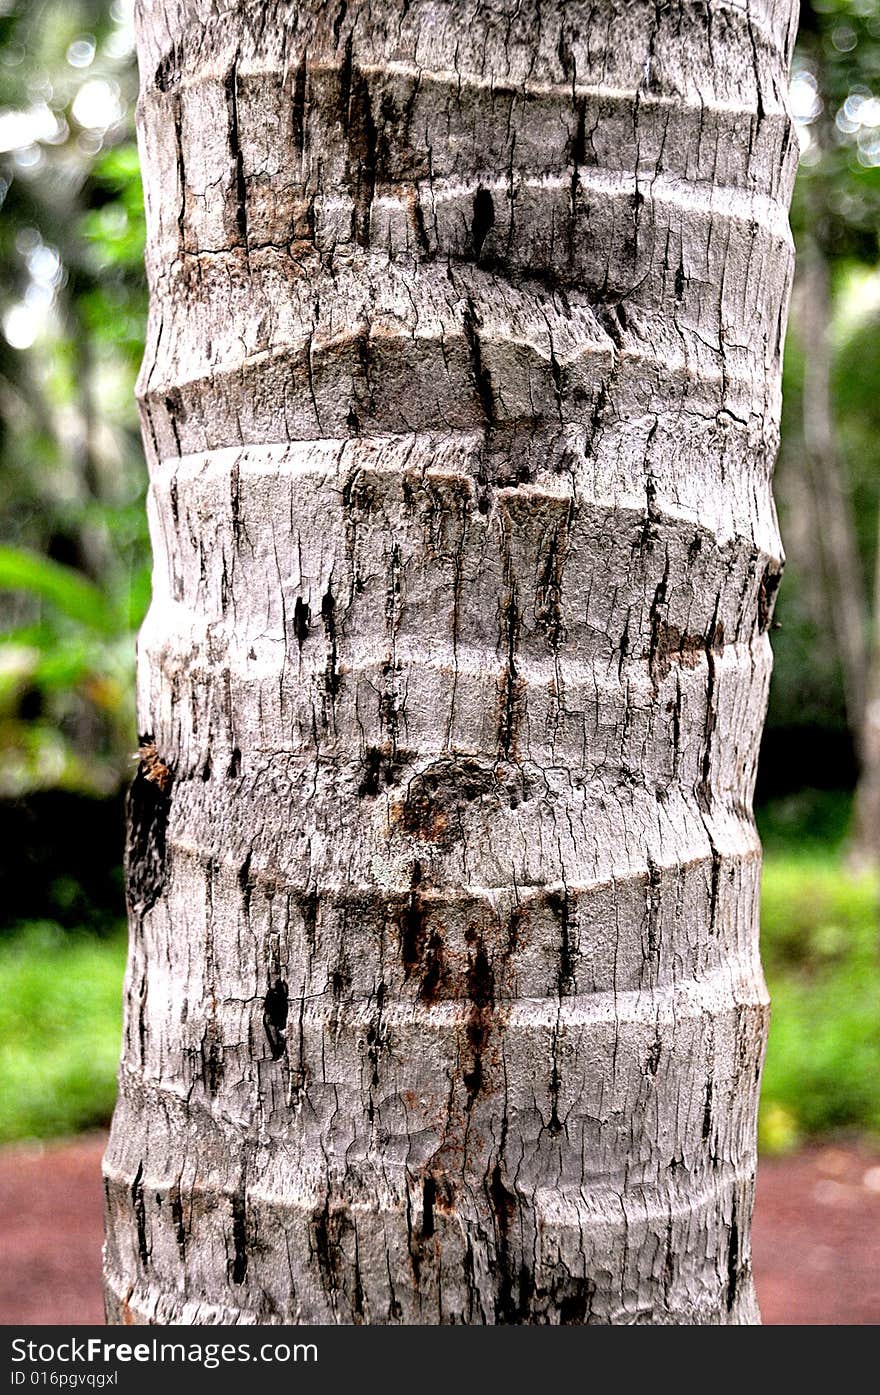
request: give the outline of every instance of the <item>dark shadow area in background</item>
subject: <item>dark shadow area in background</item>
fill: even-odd
[[[124,831],[124,795],[100,799],[58,790],[46,790],[12,801],[0,800],[0,866],[2,870],[2,896],[0,900],[0,928],[8,928],[21,921],[50,920],[68,929],[85,929],[101,935],[115,931],[126,911],[121,867]]]
[[[755,806],[758,811],[768,803],[802,791],[807,784],[813,790],[851,792],[857,781],[858,767],[851,735],[843,729],[824,728],[819,731],[803,726],[767,725],[763,736],[755,792]]]

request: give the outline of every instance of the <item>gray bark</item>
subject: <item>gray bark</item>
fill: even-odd
[[[132,790],[128,862],[131,938],[119,1100],[106,1159],[108,1313],[113,1320],[419,1323],[735,1323],[757,1321],[750,1262],[756,1106],[768,1006],[756,945],[760,853],[750,806],[770,665],[767,630],[782,559],[770,490],[792,255],[787,213],[797,149],[784,101],[796,10],[790,0],[564,3],[285,4],[142,0],[140,129],[149,222],[150,329],[139,391],[151,474],[154,600],[140,640],[139,701],[145,755]]]

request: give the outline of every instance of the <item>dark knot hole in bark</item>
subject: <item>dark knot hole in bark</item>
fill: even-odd
[[[311,623],[311,612],[308,604],[298,597],[295,604],[293,626],[298,645],[301,651],[309,634]]]
[[[486,238],[495,221],[494,203],[490,192],[480,186],[475,194],[473,202],[473,214],[471,228],[472,242],[475,256],[479,258]]]
[[[278,1060],[284,1055],[286,1048],[286,1034],[289,1006],[289,995],[287,983],[278,978],[270,987],[264,999],[263,1024],[273,1060]]]

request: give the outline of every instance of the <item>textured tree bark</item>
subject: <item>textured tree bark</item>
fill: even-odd
[[[767,631],[781,560],[769,481],[777,446],[781,353],[793,257],[786,213],[797,152],[784,100],[796,10],[790,0],[311,4],[143,0],[140,16],[141,130],[149,224],[150,330],[139,390],[151,473],[154,599],[140,642],[139,701],[145,754],[132,790],[128,866],[131,942],[119,1101],[106,1160],[108,1315],[128,1320],[464,1323],[735,1323],[757,1321],[749,1250],[757,1097],[768,1007],[757,951],[759,852],[750,803],[770,665]]]

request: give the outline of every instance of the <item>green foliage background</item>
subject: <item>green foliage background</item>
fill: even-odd
[[[6,4],[0,22],[0,135],[16,114],[23,129],[50,133],[0,155],[0,308],[6,333],[0,336],[0,508],[4,520],[0,570],[2,641],[0,645],[0,797],[51,787],[111,794],[125,778],[134,729],[132,694],[133,638],[149,599],[149,558],[144,509],[145,482],[133,388],[143,346],[146,305],[143,204],[133,126],[136,75],[128,10],[91,0]]]

